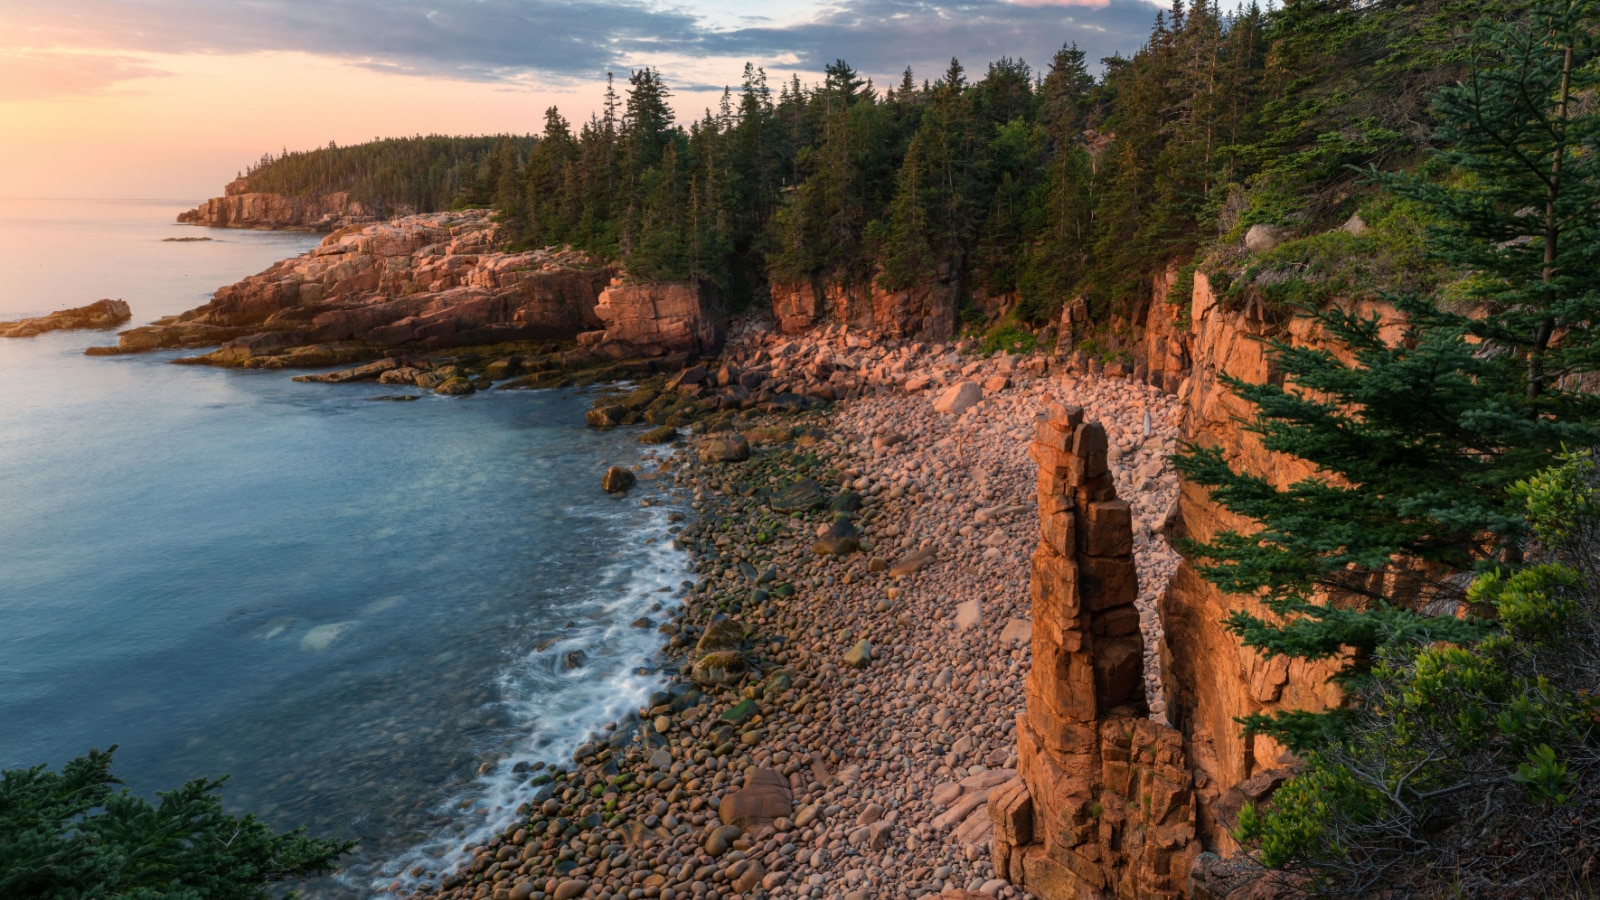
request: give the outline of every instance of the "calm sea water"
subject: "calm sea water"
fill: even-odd
[[[664,618],[688,569],[666,539],[668,507],[608,499],[597,487],[604,463],[651,463],[627,434],[599,434],[583,427],[583,392],[499,392],[394,404],[365,399],[396,389],[374,385],[298,385],[285,374],[169,365],[176,353],[104,358],[82,356],[85,346],[115,341],[110,332],[62,332],[0,343],[0,765],[58,764],[93,747],[118,746],[116,771],[145,795],[202,775],[230,774],[223,796],[231,807],[259,812],[275,824],[363,840],[342,881],[312,885],[323,896],[363,896],[417,864],[436,871],[469,835],[504,824],[527,793],[513,763],[556,759],[661,684],[647,663],[657,636],[629,624],[642,615]],[[213,289],[315,245],[311,235],[191,229],[170,224],[183,203],[0,200],[0,320],[36,315],[106,297],[126,299],[138,324],[204,303]],[[584,667],[564,671],[559,658],[573,648],[587,652]],[[174,236],[211,236],[210,242],[162,242]]]

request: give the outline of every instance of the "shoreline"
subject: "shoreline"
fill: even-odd
[[[408,897],[572,900],[576,897],[914,897],[932,894],[1016,897],[990,866],[987,796],[1015,774],[1014,724],[1030,659],[1027,558],[1039,535],[1027,446],[1034,418],[1051,400],[1082,404],[1111,430],[1119,494],[1133,501],[1141,617],[1149,648],[1161,645],[1153,605],[1177,561],[1157,532],[1176,493],[1176,479],[1159,463],[1174,439],[1175,399],[1133,381],[1026,371],[1043,357],[977,359],[953,355],[937,345],[915,359],[914,374],[937,379],[926,391],[905,393],[902,380],[817,412],[738,414],[737,428],[756,439],[749,462],[703,462],[695,457],[701,438],[675,450],[670,483],[698,512],[676,537],[692,552],[697,579],[665,626],[660,660],[679,663],[678,673],[636,720],[617,723],[611,741],[586,743],[559,769],[531,770],[529,813],[467,855],[470,863],[418,886]],[[940,385],[989,380],[992,394],[962,415],[933,412]],[[813,353],[871,346],[859,336],[816,332],[799,339]],[[853,532],[861,553],[818,554],[813,544]],[[1154,650],[1145,665],[1154,716],[1162,711]],[[758,335],[731,343],[728,352],[792,339]],[[860,501],[847,529],[831,526],[854,492]]]

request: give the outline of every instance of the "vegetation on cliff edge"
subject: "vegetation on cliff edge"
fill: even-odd
[[[1600,401],[1584,384],[1600,367],[1600,192],[1600,54],[1596,0],[1541,0],[1525,21],[1487,25],[1474,35],[1469,76],[1435,95],[1437,159],[1417,174],[1367,174],[1427,214],[1429,257],[1468,274],[1469,316],[1438,295],[1391,297],[1406,317],[1397,334],[1385,334],[1378,321],[1339,309],[1306,308],[1334,350],[1271,344],[1283,383],[1226,383],[1257,408],[1253,429],[1268,449],[1312,462],[1319,474],[1283,488],[1264,478],[1235,472],[1217,450],[1190,448],[1178,467],[1223,506],[1260,524],[1249,535],[1230,531],[1190,548],[1204,576],[1227,592],[1260,597],[1264,613],[1235,612],[1227,626],[1265,656],[1334,661],[1351,704],[1326,714],[1300,711],[1246,717],[1245,728],[1306,755],[1304,768],[1263,811],[1242,816],[1241,837],[1305,888],[1329,895],[1433,895],[1452,887],[1465,895],[1550,896],[1593,881],[1600,784],[1600,581],[1594,577],[1600,510],[1591,458],[1562,451],[1600,444]]]

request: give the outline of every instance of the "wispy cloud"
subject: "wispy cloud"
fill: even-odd
[[[123,55],[42,50],[0,49],[0,101],[47,100],[96,94],[114,84],[132,79],[167,74],[138,58]]]

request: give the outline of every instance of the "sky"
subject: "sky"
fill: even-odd
[[[919,80],[937,78],[954,56],[976,77],[992,59],[1010,55],[1043,69],[1060,46],[1075,41],[1092,59],[1135,50],[1149,34],[1157,7],[1143,0],[687,0],[675,3],[610,0],[0,0],[0,197],[204,199],[264,153],[412,134],[532,133],[541,130],[545,107],[558,105],[569,120],[585,120],[599,105],[608,70],[624,82],[631,68],[656,66],[675,93],[671,102],[680,119],[693,119],[715,104],[724,84],[737,86],[746,60],[764,68],[774,86],[796,74],[810,84],[837,57],[883,84],[897,83],[908,64]]]

